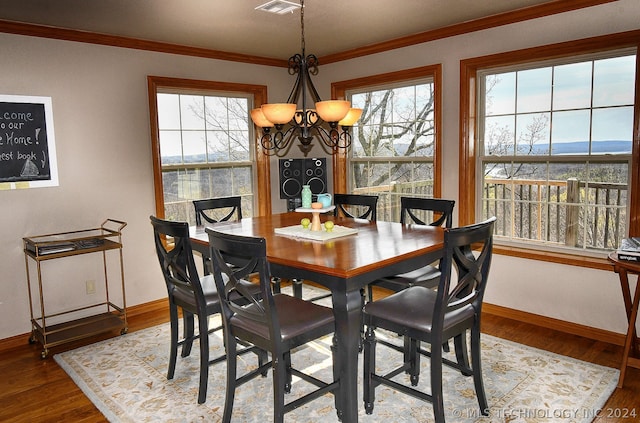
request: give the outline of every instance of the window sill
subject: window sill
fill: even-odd
[[[543,251],[518,247],[499,245],[494,245],[493,252],[497,254],[535,260],[596,269],[609,271],[612,269],[611,264],[607,259],[604,251],[602,257],[563,253],[548,251]]]

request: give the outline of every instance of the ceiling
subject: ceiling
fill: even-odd
[[[300,11],[278,15],[254,9],[268,0],[16,0],[0,0],[0,20],[15,21],[161,42],[275,59],[285,59],[301,50]],[[567,0],[306,0],[304,11],[306,53],[313,53],[319,57],[343,52],[358,48],[526,7]]]

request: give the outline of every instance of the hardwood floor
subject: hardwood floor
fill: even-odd
[[[103,336],[50,349],[50,355],[45,359],[40,358],[41,346],[28,344],[25,337],[24,344],[0,351],[0,422],[107,422],[102,415],[52,358],[55,353],[97,341]],[[530,324],[485,314],[483,318],[483,332],[541,349],[610,367],[618,368],[622,355],[622,347],[556,331]],[[595,422],[640,422],[640,370],[628,368],[624,388],[616,389]],[[130,332],[153,326],[168,321],[167,307],[159,303],[160,307],[132,310],[128,318]],[[637,416],[617,417],[634,408]]]

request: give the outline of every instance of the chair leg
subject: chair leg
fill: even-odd
[[[268,353],[261,349],[257,349],[259,350],[255,352],[258,358],[258,367],[262,367],[268,360]],[[266,377],[268,374],[268,368],[265,368],[261,373],[261,377]]]
[[[194,315],[184,310],[183,311],[183,336],[184,342],[182,348],[181,357],[186,357],[190,355],[195,334],[194,329]]]
[[[372,302],[373,300],[373,284],[369,284],[368,286],[367,284],[367,295],[368,299],[367,300],[368,302]]]
[[[410,381],[412,386],[417,386],[419,382],[420,370],[420,355],[419,351],[420,347],[420,341],[412,339],[405,336],[405,342],[406,344],[408,338],[409,342],[408,349],[409,355],[408,357],[410,365],[409,370]],[[405,343],[405,346],[405,354],[408,348],[407,347]]]
[[[177,357],[178,343],[178,316],[177,307],[171,303],[169,308],[170,312],[170,353],[168,369],[167,375],[167,379],[173,379],[175,371]]]
[[[488,416],[489,412],[489,409],[483,382],[481,366],[481,345],[479,324],[471,330],[471,352],[473,367],[473,372],[474,384],[479,405],[482,415]]]
[[[433,342],[431,350],[430,368],[431,374],[431,390],[434,416],[436,423],[445,423],[442,383],[442,350],[439,346],[434,348],[434,345],[441,345],[441,343]]]
[[[284,355],[286,374],[284,386],[284,392],[288,394],[289,393],[291,392],[292,383],[291,360],[291,353],[292,352],[288,351],[284,353]]]
[[[230,423],[233,407],[235,395],[237,367],[237,342],[234,336],[229,334],[226,330],[224,332],[227,368],[226,390],[223,416],[222,423]]]
[[[461,373],[466,376],[471,376],[472,372],[466,369],[471,369],[468,353],[468,348],[467,344],[466,331],[454,338],[455,353],[458,365],[461,366]]]
[[[211,272],[210,270],[211,266],[211,260],[203,256],[202,258],[203,264],[203,276],[209,275]]]
[[[272,287],[272,291],[274,294],[278,294],[281,293],[281,278],[277,277],[272,277],[271,279]]]
[[[202,405],[206,400],[209,370],[209,347],[208,324],[208,318],[205,313],[200,313],[198,316],[199,328],[200,338],[199,336],[200,354],[200,375],[199,386],[198,403]]]
[[[302,290],[303,280],[299,279],[292,279],[291,282],[292,282],[293,296],[297,298],[302,298]]]
[[[375,401],[375,387],[372,376],[375,372],[376,340],[375,333],[371,327],[367,327],[365,333],[364,342],[363,385],[363,397],[365,410],[366,414],[372,414]]]
[[[289,353],[285,353],[279,357],[274,356],[273,365],[273,383],[274,399],[273,397],[274,405],[274,415],[273,419],[274,423],[283,423],[284,419],[284,402],[285,388],[287,377],[287,362],[286,355]]]

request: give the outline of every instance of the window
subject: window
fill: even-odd
[[[439,96],[440,66],[434,66],[375,77],[365,78],[363,86],[345,84],[345,93],[355,107],[363,108],[363,115],[353,129],[353,141],[346,167],[348,193],[379,195],[378,219],[399,222],[400,196],[436,197],[440,196],[439,175],[437,167],[439,149]]]
[[[152,109],[152,131],[154,135],[154,146],[157,150],[156,167],[156,199],[158,215],[170,220],[187,221],[191,224],[196,224],[192,201],[198,199],[237,196],[242,198],[243,216],[248,217],[259,214],[260,210],[254,209],[258,174],[260,169],[255,158],[257,154],[254,132],[248,116],[254,101],[252,92],[223,90],[219,88],[228,88],[230,84],[212,87],[205,82],[201,88],[157,84],[154,89],[155,97]]]
[[[472,180],[475,186],[474,196],[469,196],[461,186],[461,195],[469,199],[474,198],[475,209],[464,214],[479,220],[495,215],[498,219],[496,226],[496,243],[562,253],[580,254],[615,249],[629,232],[631,201],[631,178],[636,76],[636,48],[594,51],[581,55],[574,49],[574,55],[550,59],[543,54],[530,56],[532,61],[511,65],[509,59],[516,56],[505,52],[504,61],[493,58],[493,62],[467,66],[467,83],[475,90],[475,98],[462,102],[470,107],[475,102],[476,108],[465,121],[470,125],[475,121],[477,125],[468,132],[476,135],[475,146],[463,150],[476,152],[473,167],[467,167],[466,173],[475,168]],[[549,53],[548,49],[539,49],[539,53]]]

